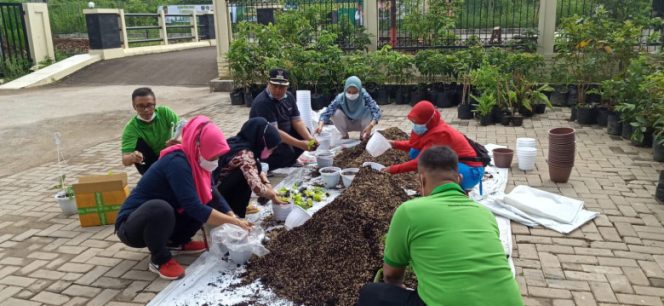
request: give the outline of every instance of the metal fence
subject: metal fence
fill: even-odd
[[[23,71],[28,69],[32,64],[32,60],[30,54],[30,47],[28,42],[23,6],[19,3],[0,3],[0,59],[3,63],[0,63],[0,75],[5,76],[14,74],[17,71]]]
[[[436,38],[424,37],[416,33],[427,32],[434,33],[439,30],[431,26],[429,20],[436,17],[431,15],[427,15],[429,0],[379,0],[378,5],[379,15],[379,46],[389,44],[398,49],[415,49],[436,47],[445,48],[463,47],[469,39],[480,42],[484,45],[503,46],[534,46],[538,24],[539,0],[465,0],[456,12],[450,11],[448,16],[454,24],[451,30],[438,34]],[[429,18],[412,18],[422,16]]]
[[[311,22],[320,29],[338,34],[337,42],[342,49],[356,49],[369,42],[364,30],[363,9],[363,0],[288,0],[284,1],[274,0],[228,0],[227,4],[230,15],[233,33],[237,30],[239,22],[253,22],[261,24],[277,23],[281,12],[294,11],[312,13],[312,16],[316,16]]]
[[[162,13],[125,13],[125,25],[127,33],[128,43],[136,45],[145,45],[189,41],[197,39],[208,39],[211,37],[207,21],[208,15],[211,19],[211,14],[202,15],[196,14],[197,19],[195,23],[193,22],[194,14],[164,14],[164,21],[160,21]],[[196,31],[194,31],[194,23],[196,26]]]

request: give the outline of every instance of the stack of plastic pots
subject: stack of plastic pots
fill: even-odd
[[[575,156],[575,130],[572,128],[563,127],[565,128],[556,128],[549,130],[549,145],[548,162],[550,179],[554,182],[562,183],[567,182],[574,166]]]
[[[517,138],[516,153],[518,164],[518,169],[525,171],[534,170],[537,156],[536,139],[532,138]]]

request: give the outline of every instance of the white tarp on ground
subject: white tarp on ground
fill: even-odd
[[[242,275],[245,271],[244,266],[238,266],[226,258],[222,259],[220,255],[210,252],[206,252],[187,268],[185,277],[179,281],[174,281],[157,295],[148,305],[201,305],[205,303],[212,305],[232,305],[238,303],[250,301],[270,305],[294,305],[290,302],[277,297],[270,289],[264,287],[257,282],[245,285],[240,285]],[[497,195],[503,195],[506,187],[508,175],[508,170],[489,166],[486,170],[487,175],[483,181],[483,195],[480,197],[478,187],[471,194],[471,198],[479,199],[481,203],[490,201]],[[510,220],[497,215],[496,219],[499,229],[501,241],[514,275],[515,270],[511,256],[512,252],[512,240]],[[275,172],[289,175],[274,188],[288,187],[297,181],[306,180],[306,168],[286,168]],[[329,203],[340,194],[340,190],[328,190],[331,196],[318,203],[306,211],[313,214]],[[262,220],[271,214],[271,210],[266,207],[257,214],[248,215],[247,219],[255,224],[260,225]]]

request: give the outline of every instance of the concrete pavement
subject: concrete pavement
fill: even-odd
[[[569,115],[569,109],[555,109],[532,120],[525,120],[523,127],[480,126],[474,121],[458,121],[455,109],[447,109],[442,111],[446,120],[480,143],[492,142],[513,147],[517,137],[533,137],[538,139],[539,156],[535,171],[525,172],[512,168],[507,189],[523,184],[584,200],[588,209],[602,213],[598,218],[567,236],[541,228],[528,228],[513,222],[514,255],[519,285],[527,305],[663,305],[664,287],[664,208],[653,199],[658,173],[664,166],[652,161],[650,149],[632,147],[627,141],[611,139],[602,129],[578,126],[565,120]],[[49,161],[0,178],[0,305],[137,305],[146,303],[168,284],[147,270],[148,255],[145,250],[129,248],[118,242],[112,226],[81,228],[76,216],[68,217],[63,216],[48,189],[59,172],[54,161]],[[550,183],[545,159],[548,128],[573,125],[577,130],[577,165],[568,184]],[[119,133],[71,156],[66,167],[68,177],[72,179],[82,174],[127,170],[133,186],[139,177],[133,168],[124,168],[119,165]],[[248,115],[248,109],[242,106],[230,106],[228,96],[219,99],[194,111],[211,117],[227,135],[235,134]],[[381,127],[397,126],[407,131],[411,127],[404,118],[410,107],[391,105],[385,107]],[[110,119],[98,116],[97,129],[107,128]],[[177,258],[185,264],[192,262],[195,256]]]

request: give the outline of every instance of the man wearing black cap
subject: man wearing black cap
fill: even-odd
[[[253,100],[249,118],[259,117],[263,117],[271,124],[279,129],[282,142],[268,157],[262,155],[261,158],[269,164],[269,169],[273,170],[279,168],[290,167],[295,165],[299,156],[306,150],[311,151],[316,149],[317,144],[301,118],[294,96],[287,91],[289,84],[289,74],[287,70],[278,68],[270,71],[269,78],[266,90],[262,92]]]

